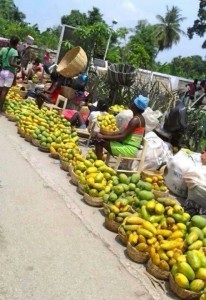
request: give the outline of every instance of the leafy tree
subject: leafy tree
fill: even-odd
[[[142,50],[139,52],[142,52],[144,47],[144,53],[148,55],[146,61],[144,58],[144,62],[140,63],[140,65],[144,65],[148,67],[152,66],[154,61],[154,59],[157,53],[157,44],[155,34],[155,26],[148,23],[147,20],[140,20],[135,27],[133,31],[133,35],[130,37],[127,45],[127,49],[131,50],[132,52],[135,48],[137,52],[137,49]],[[140,48],[136,47],[136,45],[142,46]],[[139,57],[137,60],[139,61]]]
[[[102,57],[104,53],[105,49],[105,46],[109,36],[109,29],[107,25],[101,22],[102,23],[96,23],[93,25],[87,26],[83,26],[82,25],[81,30],[77,29],[74,32],[74,33],[80,41],[80,43],[90,59],[92,56],[97,57]]]
[[[20,12],[17,6],[15,5],[13,0],[1,0],[0,3],[0,17],[6,20],[14,21],[23,23],[25,18],[26,17],[24,13]]]
[[[181,29],[180,24],[185,18],[181,16],[180,9],[174,5],[170,10],[167,5],[167,10],[165,16],[158,15],[156,16],[159,22],[160,22],[157,26],[157,31],[156,35],[158,46],[158,51],[162,51],[166,49],[170,49],[173,45],[178,43],[180,40],[180,35],[185,33]]]
[[[98,23],[102,22],[105,23],[105,21],[103,19],[103,15],[101,14],[99,9],[95,7],[92,7],[94,8],[90,11],[88,11],[88,18],[87,16],[88,21],[88,25],[95,25],[93,24]]]
[[[194,21],[194,23],[192,27],[189,27],[187,32],[190,39],[192,39],[194,35],[195,34],[196,34],[201,37],[203,37],[206,31],[206,1],[201,0],[199,4],[198,18]],[[206,48],[206,41],[205,41],[202,46],[204,48]]]
[[[128,51],[126,55],[127,62],[132,65],[136,67],[137,68],[148,68],[150,60],[150,56],[149,55],[143,46],[139,44],[133,44],[131,48]]]
[[[51,49],[57,49],[59,39],[60,31],[60,26],[56,27],[48,28],[43,32],[40,34],[39,35],[36,42],[37,42],[39,46],[45,48],[45,47]]]
[[[75,27],[84,26],[88,24],[88,19],[86,14],[84,13],[82,13],[78,10],[71,10],[71,13],[68,15],[66,15],[62,16],[61,21],[62,25],[63,24],[69,25]]]
[[[171,74],[172,76],[171,69],[171,64],[169,63],[163,63],[163,64],[159,62],[155,63],[157,64],[154,64],[153,71],[159,72],[165,74]]]
[[[126,63],[126,54],[128,49],[127,48],[127,39],[128,35],[131,30],[125,27],[120,27],[122,28],[118,28],[116,32],[112,35],[111,42],[111,51],[110,50],[109,52],[110,56],[107,57],[111,57],[111,56],[110,52],[114,51],[118,51],[118,56],[116,52],[116,59],[118,58],[118,62],[121,63]],[[109,59],[112,61],[111,59],[111,58]],[[116,62],[117,62],[116,60],[114,61]],[[112,46],[113,44],[113,48]]]
[[[188,78],[188,73],[190,77],[194,79],[196,78],[201,79],[205,77],[206,63],[206,61],[202,59],[202,57],[198,55],[194,55],[196,56],[184,57],[182,57],[180,56],[173,59],[170,64],[171,74],[177,76]]]

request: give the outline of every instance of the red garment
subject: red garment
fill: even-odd
[[[61,87],[57,87],[51,94],[51,96],[52,104],[56,104],[57,99],[61,91]]]
[[[49,64],[50,60],[50,56],[48,52],[44,55],[44,64]]]
[[[189,90],[189,94],[190,96],[194,96],[196,89],[196,85],[194,83],[190,83],[188,84]]]

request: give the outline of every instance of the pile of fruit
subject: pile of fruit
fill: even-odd
[[[41,146],[50,148],[51,153],[58,153],[63,160],[70,163],[73,167],[73,171],[77,176],[80,183],[82,184],[84,192],[92,197],[97,197],[103,200],[106,219],[118,225],[119,234],[129,243],[127,244],[140,253],[145,253],[152,264],[157,268],[171,275],[176,285],[180,288],[193,292],[204,294],[200,299],[204,299],[206,292],[206,219],[200,216],[194,216],[191,218],[175,200],[169,197],[157,197],[156,191],[165,192],[167,189],[164,183],[164,179],[160,174],[149,176],[143,172],[141,176],[137,173],[130,176],[123,174],[117,174],[116,171],[106,165],[103,161],[98,160],[94,150],[89,150],[86,156],[81,155],[81,151],[77,144],[78,138],[76,133],[72,129],[69,122],[62,116],[59,116],[56,111],[50,111],[46,108],[38,109],[35,102],[27,100],[22,101],[19,95],[12,89],[6,102],[5,106],[8,114],[14,115],[18,120],[18,128],[24,133],[39,141]],[[107,114],[104,116],[98,116],[98,122],[102,130],[106,132],[115,132],[118,130],[114,115]]]
[[[143,180],[152,184],[152,189],[158,191],[166,192],[168,190],[164,182],[164,179],[162,175],[152,175],[150,176],[146,175],[143,173],[141,177],[142,177]]]
[[[104,115],[99,115],[97,118],[97,122],[100,128],[100,133],[101,131],[110,133],[111,131],[111,133],[118,132],[118,128],[116,122],[115,116],[111,114],[108,113]]]
[[[124,106],[125,105],[120,105],[117,104],[113,105],[108,109],[115,114],[116,114],[126,109]]]
[[[183,255],[179,256],[176,263],[172,267],[171,273],[175,281],[179,287],[195,292],[199,292],[203,291],[206,292],[205,286],[206,276],[206,258],[204,250],[206,245],[206,219],[200,216],[193,216],[190,222],[187,227],[187,233],[185,239],[185,246],[188,251]]]
[[[112,183],[115,176],[116,176],[116,172],[111,168],[106,165],[102,160],[97,160],[94,152],[90,151],[87,155],[86,160],[84,157],[80,156],[76,157],[76,161],[72,162],[74,172],[79,178],[80,183],[84,186],[84,191],[92,197],[100,197],[104,196],[105,193],[110,191],[112,187]]]

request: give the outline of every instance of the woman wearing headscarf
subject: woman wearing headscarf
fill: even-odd
[[[145,121],[142,115],[143,111],[148,107],[149,99],[141,95],[134,99],[132,103],[130,108],[133,113],[133,117],[130,121],[127,126],[123,131],[116,135],[111,136],[100,134],[102,133],[97,133],[94,138],[96,139],[95,144],[95,149],[98,159],[103,159],[103,147],[111,154],[115,156],[119,156],[120,155],[124,157],[136,157],[138,150],[143,138],[145,129]]]

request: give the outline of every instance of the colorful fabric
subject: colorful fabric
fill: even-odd
[[[120,155],[126,157],[136,157],[138,150],[138,149],[141,144],[144,134],[144,129],[142,126],[141,128],[137,128],[121,142],[111,141],[110,144],[111,150],[113,155],[118,156]]]

